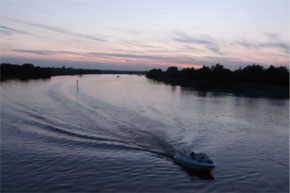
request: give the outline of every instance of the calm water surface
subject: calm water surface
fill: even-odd
[[[235,96],[228,94],[219,95],[212,93],[203,93],[178,87],[174,87],[150,81],[144,77],[121,75],[119,79],[114,75],[90,75],[86,76],[72,76],[54,77],[48,80],[37,80],[26,82],[9,81],[1,84],[1,192],[8,192],[289,192],[289,101],[260,98],[251,98]],[[182,150],[189,151],[206,152],[217,164],[217,168],[212,172],[212,176],[205,176],[187,171],[173,162],[172,156]],[[80,83],[77,89],[76,79]]]

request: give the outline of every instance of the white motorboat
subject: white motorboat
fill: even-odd
[[[213,161],[213,160],[208,157],[205,153],[197,153],[191,152],[190,154],[182,153],[175,155],[174,158],[175,162],[188,169],[192,169],[197,171],[202,172],[204,171],[209,172],[213,169],[214,169],[216,165]]]

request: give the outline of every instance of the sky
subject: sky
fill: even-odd
[[[1,62],[7,62],[19,64],[30,63],[41,66],[51,66],[58,67],[64,65],[68,67],[117,70],[148,70],[154,68],[160,68],[165,69],[170,66],[199,68],[203,65],[209,66],[219,63],[230,69],[236,69],[247,65],[258,64],[267,67],[271,65],[278,66],[289,66],[289,0],[283,0],[0,0],[0,6]]]

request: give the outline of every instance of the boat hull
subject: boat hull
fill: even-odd
[[[182,155],[177,155],[175,156],[174,157],[174,161],[178,164],[184,167],[185,168],[201,172],[211,172],[215,167],[215,163],[210,163],[212,164],[206,163],[202,163],[191,159],[186,156]]]

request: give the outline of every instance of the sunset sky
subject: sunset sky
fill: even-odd
[[[158,67],[165,69],[169,66],[188,67],[197,67],[219,63],[231,69],[235,69],[241,66],[249,65],[254,63],[264,65],[288,66],[289,60],[289,0],[283,0],[93,0],[0,0],[1,62],[6,62],[22,64],[27,62],[42,66],[62,66],[82,68],[93,68],[123,70],[146,70]]]

